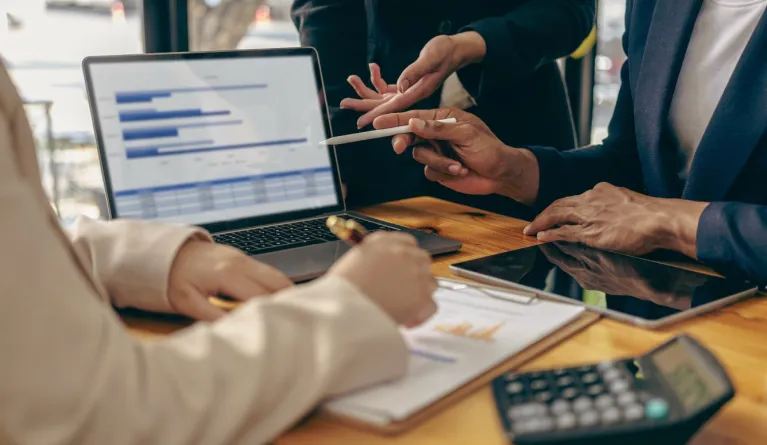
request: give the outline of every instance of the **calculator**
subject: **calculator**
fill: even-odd
[[[577,367],[519,373],[510,373],[495,379],[492,385],[498,411],[510,440],[516,445],[535,444],[673,444],[684,443],[725,404],[733,397],[735,392],[727,373],[711,353],[689,335],[680,335],[640,357],[607,361]]]

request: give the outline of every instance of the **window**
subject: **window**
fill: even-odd
[[[67,224],[79,215],[101,218],[107,217],[105,198],[81,65],[81,61],[85,56],[102,54],[135,53],[142,51],[141,0],[4,0],[0,5],[0,54],[22,97],[36,139],[42,180],[53,207],[58,213],[63,223]]]
[[[625,0],[598,0],[598,31],[597,54],[595,62],[595,77],[592,134],[592,143],[600,143],[607,135],[607,128],[615,106],[620,86],[620,69],[626,58],[622,48],[621,41],[624,30]]]
[[[299,37],[289,15],[292,0],[189,0],[189,12],[190,22],[189,26],[190,50],[216,50],[262,48],[289,47],[300,46]]]

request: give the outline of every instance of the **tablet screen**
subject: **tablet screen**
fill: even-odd
[[[710,276],[634,257],[594,249],[577,244],[563,243],[549,243],[457,264],[456,268],[533,288],[582,302],[589,306],[593,306],[648,320],[656,320],[756,288],[748,283]]]

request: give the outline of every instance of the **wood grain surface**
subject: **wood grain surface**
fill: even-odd
[[[767,301],[760,296],[662,330],[652,331],[637,328],[604,318],[525,365],[522,370],[582,364],[607,359],[643,354],[678,333],[688,333],[704,343],[726,367],[736,388],[736,397],[692,439],[691,444],[767,444]],[[490,390],[488,386],[467,396],[407,433],[393,437],[376,435],[319,417],[311,418],[276,440],[277,445],[311,444],[315,445],[472,444],[493,445],[508,444],[498,420]],[[526,222],[430,198],[416,198],[363,209],[365,214],[390,222],[439,234],[463,242],[461,252],[437,257],[433,265],[434,274],[441,276],[452,276],[448,268],[449,264],[537,244],[535,239],[521,234]],[[187,320],[126,312],[123,317],[130,329],[137,335],[149,338],[169,333],[189,324]],[[691,269],[706,270],[691,263]]]

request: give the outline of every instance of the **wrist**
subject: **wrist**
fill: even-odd
[[[454,63],[456,70],[472,64],[481,63],[484,59],[486,52],[486,45],[482,36],[478,33],[474,31],[469,31],[449,36],[455,45],[454,56]]]
[[[651,210],[649,217],[653,226],[654,248],[679,252],[693,259],[697,259],[696,250],[698,224],[702,213],[708,203],[697,202],[678,199],[667,199],[653,198],[653,203],[647,207]]]
[[[530,205],[534,204],[537,198],[539,181],[539,168],[537,159],[531,151],[507,146],[501,149],[501,154],[497,163],[498,167],[498,171],[496,175],[497,181],[495,193],[511,198],[525,205]]]

